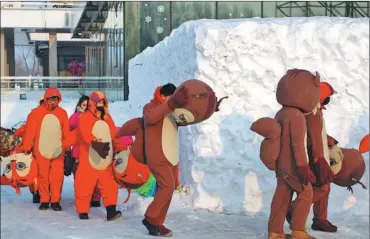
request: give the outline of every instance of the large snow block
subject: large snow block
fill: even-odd
[[[249,130],[252,122],[261,117],[273,117],[281,107],[276,101],[275,92],[277,83],[287,70],[293,68],[303,68],[313,72],[318,71],[324,81],[329,82],[338,93],[332,98],[325,113],[327,132],[338,140],[341,147],[358,148],[361,139],[369,130],[369,18],[337,18],[316,17],[312,18],[250,19],[226,20],[202,20],[186,22],[153,48],[148,48],[129,62],[130,101],[138,105],[136,113],[141,114],[142,106],[152,98],[154,90],[158,85],[170,82],[178,85],[188,79],[197,78],[212,86],[218,97],[229,96],[221,106],[221,111],[215,114],[208,120],[200,124],[180,129],[181,164],[181,181],[187,183],[194,183],[193,207],[228,213],[268,213],[276,184],[275,174],[264,167],[259,158],[259,149],[262,138]],[[354,196],[350,195],[346,189],[333,185],[330,200],[329,213],[349,211],[361,214],[368,214],[369,200],[368,192],[359,186],[354,186]],[[362,180],[368,185],[369,176],[367,171]],[[369,167],[369,157],[365,154],[367,167]]]

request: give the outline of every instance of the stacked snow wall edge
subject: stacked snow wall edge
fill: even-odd
[[[195,187],[193,206],[218,212],[250,214],[268,212],[276,183],[275,174],[267,170],[259,160],[259,148],[262,138],[249,130],[251,123],[258,118],[266,116],[273,117],[280,106],[276,101],[275,92],[277,83],[282,75],[290,68],[304,68],[313,72],[318,71],[324,81],[331,83],[338,93],[333,97],[325,113],[327,132],[340,142],[341,147],[350,148],[357,148],[361,139],[369,130],[369,19],[331,18],[320,17],[314,18],[254,19],[226,20],[209,20],[189,21],[173,31],[171,35],[152,48],[148,48],[131,60],[129,66],[130,101],[138,105],[138,114],[141,113],[142,106],[151,99],[154,91],[158,85],[170,82],[178,85],[185,80],[195,78],[202,80],[211,86],[219,97],[228,95],[229,99],[224,101],[219,112],[207,121],[197,125],[180,129],[181,171],[181,179],[183,183],[192,183]],[[364,190],[359,186],[355,186],[353,196],[344,189],[333,185],[330,200],[329,213],[336,213],[348,212],[368,215],[369,201],[368,191]],[[368,186],[369,176],[367,171],[362,179]],[[367,166],[369,169],[369,156],[364,154]]]

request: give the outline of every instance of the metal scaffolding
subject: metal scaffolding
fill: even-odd
[[[292,2],[276,2],[277,17],[279,15],[281,15],[284,17],[306,16],[304,17],[319,16],[342,17],[360,18],[363,17],[369,17],[370,13],[370,3],[367,1],[361,1],[353,2],[345,1],[341,2],[337,1],[318,1],[314,2],[310,1],[294,1]]]

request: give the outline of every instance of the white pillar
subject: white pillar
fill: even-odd
[[[57,37],[56,33],[49,33],[49,76],[58,76],[57,51]]]

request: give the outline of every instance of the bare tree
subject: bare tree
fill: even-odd
[[[34,52],[32,52],[33,47],[31,46],[27,47],[29,48],[28,51],[26,51],[24,50],[24,46],[17,46],[21,54],[21,57],[22,59],[17,58],[16,61],[17,62],[16,66],[21,67],[17,64],[23,65],[25,68],[27,73],[27,77],[29,75],[33,75],[36,73],[35,71],[37,59],[35,54],[33,54],[32,64],[32,68],[30,68],[28,62],[30,54]],[[38,69],[37,70],[38,72]]]

